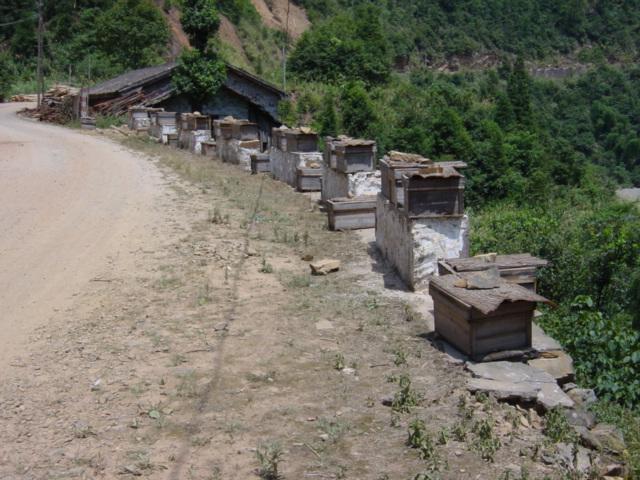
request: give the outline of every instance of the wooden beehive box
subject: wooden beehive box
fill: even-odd
[[[232,129],[232,134],[234,139],[246,141],[255,140],[259,140],[259,132],[258,125],[247,120],[239,120],[233,124]]]
[[[281,149],[288,152],[313,152],[318,150],[318,135],[315,133],[308,130],[291,129],[284,131],[283,135],[286,142],[285,148]]]
[[[464,212],[464,176],[452,167],[443,167],[438,164],[410,173],[403,173],[402,178],[403,193],[401,202],[404,213],[410,218],[424,218],[440,216],[462,216]]]
[[[349,230],[371,228],[375,227],[376,196],[363,196],[354,198],[337,198],[326,201],[329,229],[333,231],[340,230]]]
[[[537,303],[548,301],[544,298],[516,284],[500,279],[497,288],[481,290],[472,290],[455,286],[456,282],[461,278],[456,275],[447,275],[433,278],[429,285],[429,293],[433,299],[435,326],[436,332],[462,352],[476,359],[493,352],[512,350],[525,350],[531,348],[532,319]]]
[[[186,130],[211,131],[211,118],[206,115],[202,115],[190,114],[185,118],[186,124]]]
[[[270,158],[268,154],[250,154],[251,162],[251,174],[266,173],[271,173]]]
[[[335,142],[335,167],[331,167],[343,173],[353,173],[365,171],[370,171],[374,168],[376,145],[375,141],[369,140],[351,139]]]
[[[322,168],[315,168],[297,167],[297,190],[303,192],[313,192],[322,190]]]
[[[176,117],[178,115],[174,112],[157,112],[156,119],[157,125],[168,126],[177,126],[177,121]]]
[[[167,144],[172,147],[177,148],[178,148],[178,135],[176,134],[168,134],[167,137]]]
[[[210,157],[216,157],[217,155],[217,145],[215,140],[209,140],[202,142],[202,148],[201,152],[203,156]]]
[[[494,261],[487,261],[487,255],[482,255],[473,257],[456,259],[447,259],[439,262],[439,274],[444,275],[452,273],[462,273],[486,270],[492,267],[496,267],[502,278],[511,283],[515,283],[535,292],[537,289],[537,274],[539,269],[548,265],[548,261],[526,253],[524,254],[496,255]]]
[[[409,154],[392,151],[379,161],[379,168],[381,172],[381,192],[384,197],[388,199],[394,204],[400,206],[404,205],[404,194],[402,182],[402,176],[406,174],[409,175],[415,173],[427,167],[435,165],[442,167],[452,167],[456,169],[461,169],[467,167],[466,163],[459,161],[452,161],[435,163],[428,159],[415,154]]]

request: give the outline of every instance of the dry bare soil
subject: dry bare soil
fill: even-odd
[[[124,140],[126,146],[163,172],[166,192],[156,207],[161,211],[148,245],[132,250],[133,262],[109,266],[92,282],[88,280],[64,313],[65,322],[51,322],[37,330],[21,356],[7,369],[0,385],[0,479],[134,478],[173,479],[232,479],[277,478],[298,479],[476,479],[561,477],[538,460],[547,443],[538,414],[470,395],[463,389],[467,374],[431,341],[432,322],[429,296],[404,292],[394,275],[380,262],[371,246],[357,234],[327,232],[325,218],[312,200],[265,176],[251,176],[232,166],[131,137]],[[339,258],[344,268],[325,277],[310,277],[307,258]],[[419,419],[425,423],[416,449],[407,444],[409,428]],[[384,397],[391,397],[394,406],[383,405]]]

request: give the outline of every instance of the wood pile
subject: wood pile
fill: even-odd
[[[156,104],[167,96],[172,91],[170,87],[163,86],[152,90],[140,88],[133,89],[123,93],[116,97],[108,99],[96,104],[92,107],[96,113],[104,115],[111,115],[118,116],[126,114],[131,107],[138,107],[151,106]]]
[[[40,109],[26,109],[22,112],[41,121],[65,124],[73,119],[73,99],[80,91],[76,88],[64,85],[55,85],[44,94]]]

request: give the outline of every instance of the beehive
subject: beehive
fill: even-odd
[[[460,216],[464,214],[464,176],[452,167],[442,166],[436,164],[413,172],[402,174],[402,209],[409,218],[419,218],[441,216]]]

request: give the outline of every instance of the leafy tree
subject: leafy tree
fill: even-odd
[[[509,78],[507,86],[507,92],[515,120],[522,125],[530,125],[532,119],[530,81],[529,75],[526,71],[523,58],[519,57],[513,66],[513,70]]]
[[[190,50],[185,50],[178,59],[178,63],[172,77],[172,83],[178,93],[186,95],[201,111],[204,100],[214,95],[223,84],[226,79],[226,70],[225,63],[219,59],[215,52],[209,51],[204,53],[195,49]]]
[[[361,82],[354,82],[346,85],[340,98],[340,106],[344,130],[348,135],[356,137],[368,137],[371,131],[372,125],[376,120],[376,116],[374,106],[364,86]]]
[[[212,38],[218,30],[220,23],[215,0],[183,0],[181,23],[185,32],[186,32],[193,47],[199,50],[204,51],[210,38]]]
[[[126,69],[132,69],[156,63],[160,60],[169,38],[169,31],[163,16],[157,7],[148,0],[118,0],[109,8],[96,18],[96,31],[97,45],[102,51],[107,53],[114,62]]]
[[[338,118],[335,106],[335,99],[333,93],[329,93],[324,99],[322,106],[317,116],[318,130],[321,136],[332,136],[334,137],[338,135]]]
[[[7,52],[0,52],[0,102],[4,101],[8,96],[12,85],[14,80],[14,68],[12,60]]]

